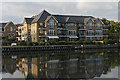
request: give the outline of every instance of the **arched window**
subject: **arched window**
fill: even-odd
[[[88,25],[89,29],[92,29],[92,22],[93,21],[89,20]]]
[[[100,22],[97,22],[97,29],[100,29]]]
[[[52,19],[51,18],[49,22],[50,24],[50,28],[54,28],[54,20]]]

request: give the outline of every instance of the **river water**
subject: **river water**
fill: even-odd
[[[119,60],[120,53],[119,49],[97,49],[99,50],[93,49],[85,50],[79,50],[61,51],[42,51],[32,52],[26,51],[28,52],[8,52],[11,54],[4,55],[2,58],[2,78],[6,78],[9,80],[8,78],[13,78],[30,79],[32,78],[33,80],[38,78],[43,79],[47,78],[48,79],[56,79],[61,78],[70,79],[68,78],[75,79],[109,79],[107,80],[116,78],[116,80],[119,76],[119,71],[120,63],[119,65],[120,58]]]

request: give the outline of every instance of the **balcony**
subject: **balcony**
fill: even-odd
[[[58,35],[58,37],[67,37],[67,35]]]
[[[84,26],[80,27],[79,26],[79,30],[86,30],[86,27]]]
[[[87,35],[79,35],[79,37],[85,37]]]
[[[59,30],[69,30],[66,28],[56,28]]]
[[[103,35],[103,37],[108,37],[108,35]]]
[[[45,35],[41,35],[38,37],[48,37]]]
[[[106,28],[107,29],[104,28],[101,30],[109,30]]]

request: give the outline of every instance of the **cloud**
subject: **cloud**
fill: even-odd
[[[100,18],[104,17],[109,19],[118,20],[118,3],[116,2],[79,2],[77,5],[77,7],[79,10],[80,11],[84,14],[87,15],[93,15],[97,17],[102,17]]]
[[[3,2],[118,2],[120,0],[50,0],[52,1],[46,0],[3,0]]]
[[[44,9],[45,9],[49,12],[53,14],[61,14],[78,15],[89,15],[102,18],[104,17],[108,19],[118,20],[117,19],[117,11],[118,7],[117,2],[18,2],[20,3],[16,2],[9,2],[11,3],[6,2],[4,3],[3,4],[2,10],[3,16],[2,14],[3,20],[4,21],[12,21],[16,23],[22,23],[24,17],[28,17],[38,14]]]

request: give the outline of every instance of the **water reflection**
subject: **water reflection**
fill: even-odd
[[[2,62],[3,60],[3,73],[8,73],[12,74],[17,70],[21,71],[24,76],[24,78],[73,78],[88,79],[92,79],[97,77],[101,78],[102,73],[103,74],[106,75],[111,72],[111,69],[113,69],[118,66],[118,57],[120,54],[117,50],[117,52],[97,52],[85,53],[85,51],[82,51],[82,54],[81,51],[72,51],[71,53],[67,54],[58,54],[54,52],[54,54],[45,54],[41,53],[36,55],[37,54],[31,55],[27,55],[23,56],[17,55],[17,59],[16,57],[8,56],[4,56]],[[117,75],[116,78],[118,77]]]

